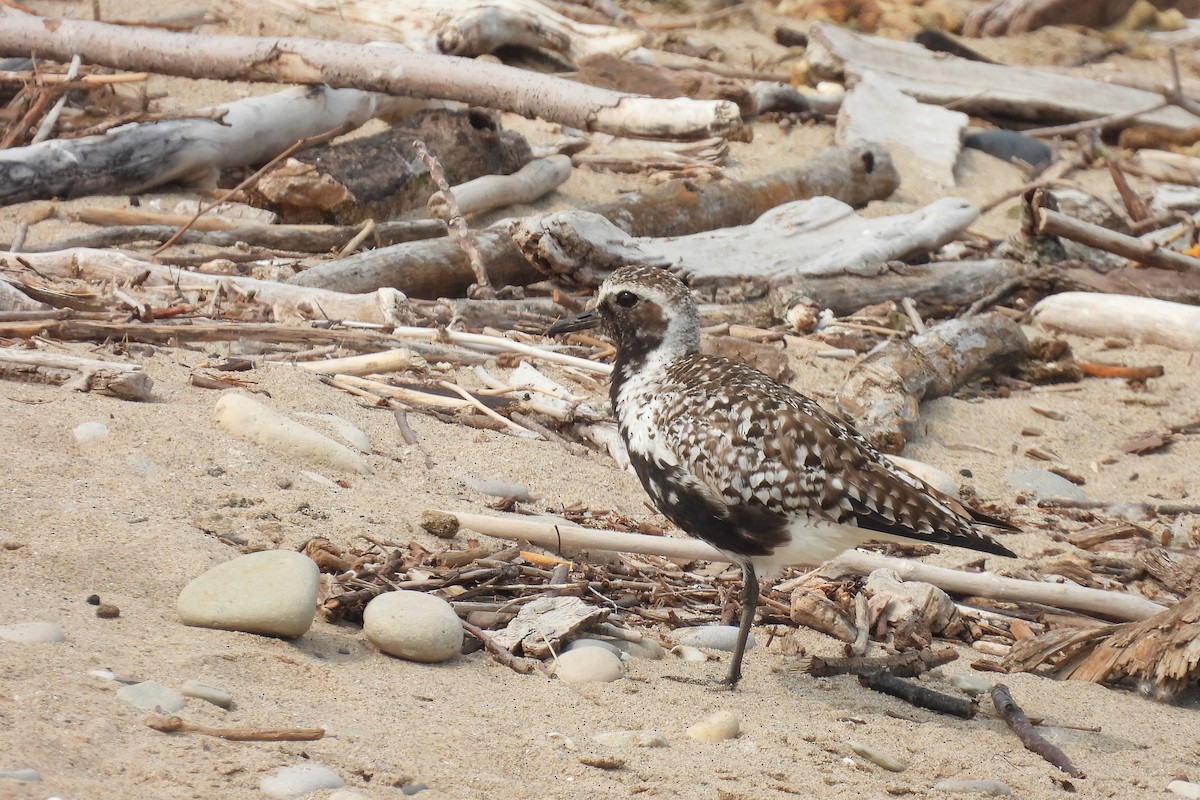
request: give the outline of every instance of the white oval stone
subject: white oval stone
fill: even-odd
[[[363,630],[368,640],[385,653],[409,660],[431,663],[446,661],[461,651],[463,639],[462,624],[450,604],[441,598],[421,592],[400,590],[377,595],[365,608],[363,618]]]
[[[103,423],[94,421],[82,423],[73,429],[73,435],[79,445],[86,445],[103,439],[109,435],[109,428]]]
[[[734,738],[740,734],[740,716],[733,712],[726,709],[715,713],[689,727],[686,732],[688,736],[696,740],[706,742],[716,742]]]
[[[710,658],[708,654],[698,648],[687,645],[677,645],[671,649],[671,653],[686,662],[695,663],[707,662]]]
[[[294,551],[270,550],[241,556],[216,566],[192,580],[181,592],[177,604],[177,611],[183,624],[290,638],[301,637],[311,626],[315,615],[320,571],[310,558]]]
[[[1200,798],[1200,784],[1183,780],[1173,780],[1167,786],[1168,791],[1185,798]]]
[[[260,782],[260,790],[274,800],[291,800],[321,789],[338,789],[345,785],[344,781],[331,769],[321,764],[313,762],[279,768],[274,774],[262,778]]]
[[[568,652],[585,647],[598,647],[606,650],[619,658],[622,651],[614,642],[590,638],[573,639],[563,650],[563,652]]]
[[[610,682],[620,679],[623,675],[623,666],[620,658],[607,650],[599,647],[583,647],[560,654],[557,659],[554,673],[559,679],[572,684]]]
[[[714,625],[691,628],[679,636],[677,640],[680,644],[728,652],[732,652],[735,648],[739,630],[738,626]],[[748,651],[754,648],[756,644],[755,637],[751,633],[747,639],[746,650]]]
[[[362,456],[329,437],[299,422],[289,418],[267,405],[246,395],[226,391],[216,403],[216,418],[219,425],[230,433],[250,440],[260,445],[287,455],[345,470],[366,474],[372,471]]]
[[[951,685],[970,696],[975,697],[990,692],[992,688],[992,684],[978,676],[967,673],[961,673],[951,677],[949,681]]]
[[[181,710],[185,707],[186,702],[182,694],[175,690],[161,685],[153,681],[145,681],[140,683],[122,686],[116,693],[118,698],[138,708],[149,710],[160,708],[166,713],[171,713]]]
[[[609,746],[656,747],[666,747],[668,742],[665,736],[657,731],[651,730],[627,730],[601,733],[593,736],[593,741],[599,744]]]
[[[222,708],[229,709],[233,703],[233,696],[228,692],[193,679],[185,682],[181,687],[181,691],[184,696],[205,700]]]
[[[652,660],[659,660],[663,658],[666,652],[662,645],[657,640],[650,638],[635,642],[622,640],[615,640],[611,643],[620,651],[627,654],[631,657]]]
[[[63,629],[55,623],[36,621],[34,622],[18,623],[0,627],[0,639],[13,642],[26,644],[63,642],[66,638]]]

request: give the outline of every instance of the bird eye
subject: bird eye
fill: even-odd
[[[637,303],[638,299],[637,295],[630,291],[621,291],[615,297],[617,304],[625,308],[629,308],[633,306]]]

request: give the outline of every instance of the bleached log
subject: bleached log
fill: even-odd
[[[953,104],[956,109],[972,114],[999,116],[1045,123],[1071,122],[1132,113],[1161,104],[1161,95],[1124,86],[1023,67],[1012,67],[967,60],[943,53],[933,53],[919,44],[857,34],[844,28],[818,22],[810,28],[807,56],[817,76],[858,81],[869,70],[888,77],[897,88],[921,101],[941,105]],[[1112,121],[1112,127],[1123,127],[1133,123],[1156,124],[1177,130],[1196,126],[1199,118],[1177,107],[1168,107]]]
[[[344,20],[380,26],[392,32],[394,40],[418,51],[470,57],[491,53],[503,47],[528,47],[559,54],[575,62],[590,55],[601,53],[619,56],[643,44],[648,37],[647,32],[579,22],[533,0],[329,0],[272,0],[282,8],[332,15]]]
[[[170,182],[184,179],[216,186],[216,174],[223,169],[268,161],[298,140],[342,126],[357,128],[376,114],[382,96],[357,90],[315,87],[292,89],[264,97],[248,98],[217,107],[224,110],[220,120],[195,118],[129,124],[113,128],[102,135],[54,141],[0,151],[0,205],[40,199],[67,198],[103,193],[136,193]],[[12,18],[0,12],[0,40]]]
[[[725,181],[699,185],[676,181],[625,195],[619,200],[590,208],[632,235],[680,236],[705,230],[749,223],[779,203],[808,197],[831,196],[857,207],[892,194],[899,182],[887,151],[876,144],[827,149],[807,162],[745,182]],[[411,297],[429,298],[461,295],[476,278],[457,242],[446,239],[435,242],[410,243],[359,254],[306,270],[290,280],[296,284],[354,292],[370,291],[381,286],[395,286]],[[506,229],[492,228],[477,232],[474,241],[494,286],[528,284],[545,276],[526,260]]]
[[[296,366],[301,369],[319,374],[361,376],[389,372],[423,372],[429,367],[426,360],[407,348],[399,348],[375,353],[315,361],[296,362]]]
[[[1038,302],[1032,312],[1033,321],[1040,327],[1093,338],[1121,337],[1140,343],[1156,344],[1179,350],[1200,351],[1200,307],[1151,298],[1124,295],[1081,292],[1064,292],[1051,295]]]
[[[514,173],[507,175],[486,175],[455,186],[451,190],[461,214],[465,216],[520,203],[530,203],[551,192],[570,177],[573,165],[569,156],[555,155],[531,161]],[[445,219],[449,216],[444,195],[439,191],[431,195],[427,205],[431,216]]]
[[[722,135],[741,127],[738,106],[728,101],[661,100],[590,87],[556,77],[461,57],[413,52],[400,48],[286,37],[208,36],[13,13],[0,6],[0,55],[30,55],[67,61],[77,52],[85,61],[115,68],[205,79],[316,84],[410,97],[453,100],[545,119],[585,130],[600,130],[633,137],[691,139]]]
[[[371,293],[349,294],[244,277],[208,274],[183,270],[140,260],[115,252],[82,248],[50,253],[22,253],[19,262],[9,256],[10,263],[20,263],[42,275],[98,281],[115,280],[125,282],[148,275],[142,285],[197,287],[212,290],[232,286],[262,302],[271,305],[276,318],[282,320],[307,319],[342,319],[395,325],[413,323],[414,315],[406,297],[395,289],[383,288]]]
[[[62,354],[12,348],[0,348],[0,378],[58,385],[83,392],[94,391],[128,400],[150,401],[153,381],[141,365],[91,359]]]

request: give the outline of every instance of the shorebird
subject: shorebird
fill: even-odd
[[[601,284],[593,309],[551,326],[550,336],[599,326],[617,347],[610,394],[618,426],[637,476],[659,510],[680,529],[715,546],[742,568],[743,586],[739,633],[726,682],[732,689],[740,680],[746,642],[757,610],[759,579],[790,563],[816,564],[872,540],[916,541],[955,546],[1009,557],[1016,554],[983,533],[984,528],[1016,530],[1012,525],[967,507],[891,463],[857,431],[802,394],[741,362],[700,353],[699,309],[689,289],[671,273],[658,268],[631,264],[617,269]]]

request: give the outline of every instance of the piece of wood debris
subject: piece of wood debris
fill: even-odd
[[[141,365],[84,358],[70,355],[8,347],[0,349],[0,378],[58,385],[81,392],[94,391],[127,400],[150,401],[153,381]]]
[[[885,670],[898,677],[915,677],[958,658],[958,653],[950,647],[937,650],[927,648],[917,651],[908,651],[882,656],[869,657],[861,656],[806,656],[799,659],[789,668],[818,677]]]
[[[821,592],[801,586],[792,592],[790,606],[790,619],[797,624],[803,625],[826,634],[841,641],[849,643],[857,639],[859,632],[854,620],[836,603]]]
[[[1146,297],[1088,292],[1063,292],[1046,296],[1036,304],[1031,312],[1034,323],[1041,328],[1097,338],[1119,337],[1140,343],[1156,344],[1179,350],[1200,351],[1200,307]]]
[[[869,688],[904,700],[912,705],[941,713],[966,719],[973,718],[977,710],[977,705],[974,700],[935,691],[918,683],[914,683],[898,677],[885,669],[858,673],[860,683]]]
[[[589,604],[580,598],[572,596],[541,597],[525,604],[506,628],[492,635],[497,645],[515,654],[519,652],[529,657],[544,658],[548,656],[577,633],[607,619],[611,610]]]
[[[997,711],[1008,726],[1016,735],[1026,749],[1038,755],[1063,772],[1075,778],[1085,778],[1084,773],[1072,764],[1068,756],[1059,748],[1044,738],[1035,728],[1025,713],[1013,698],[1011,692],[1006,685],[999,683],[991,688],[991,698]]]
[[[315,741],[324,737],[326,731],[322,728],[235,728],[207,726],[188,722],[177,716],[163,716],[155,715],[147,718],[144,723],[152,729],[167,733],[195,733],[212,736],[232,741],[262,741],[269,742],[292,741]]]

